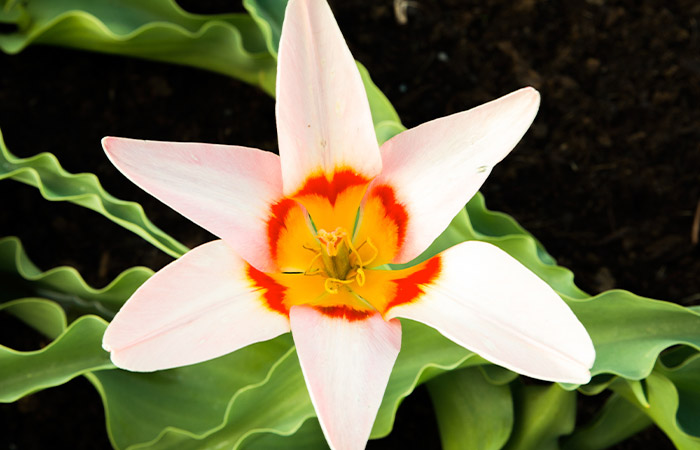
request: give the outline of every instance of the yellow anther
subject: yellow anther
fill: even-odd
[[[350,284],[355,281],[352,279],[346,280],[342,280],[335,278],[330,278],[330,277],[325,280],[324,285],[325,290],[329,293],[334,294],[338,294],[338,289],[341,285],[345,285]]]
[[[359,286],[364,286],[366,278],[365,277],[365,273],[362,267],[360,267],[356,269],[356,274],[355,278]]]
[[[341,286],[356,283],[360,286],[364,286],[366,282],[365,266],[370,264],[378,257],[379,251],[368,237],[357,249],[353,244],[348,234],[341,226],[330,233],[323,229],[319,229],[316,236],[322,247],[315,249],[316,253],[304,274],[309,275],[315,275],[320,274],[325,275],[324,286],[325,291],[330,294],[337,294]],[[362,248],[366,243],[374,253],[364,262],[358,250]],[[317,263],[318,258],[322,258],[325,270],[313,266]]]
[[[337,283],[334,283],[334,279],[330,278],[327,278],[324,283],[324,287],[327,292],[331,294],[337,294],[338,292],[338,287]]]

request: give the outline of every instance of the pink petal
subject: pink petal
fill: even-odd
[[[319,0],[291,0],[287,6],[281,34],[278,58],[276,111],[279,144],[285,195],[292,197],[302,187],[309,176],[324,175],[329,181],[336,172],[347,169],[367,179],[374,177],[381,170],[381,161],[367,98],[358,70],[327,3]]]
[[[267,340],[289,331],[289,321],[287,317],[266,307],[259,290],[254,287],[246,274],[249,266],[222,241],[218,240],[197,247],[159,271],[135,292],[115,317],[107,329],[103,339],[103,347],[110,352],[113,363],[119,367],[134,371],[152,371],[192,364],[218,357],[254,343]]]
[[[383,171],[373,184],[374,188],[388,185],[394,189],[397,200],[406,208],[408,215],[405,243],[394,262],[408,262],[424,251],[446,227],[463,206],[478,190],[489,174],[493,166],[504,158],[518,142],[531,124],[538,110],[540,98],[539,93],[532,88],[525,88],[470,110],[428,122],[400,134],[385,143],[381,148]]]
[[[424,294],[417,300],[394,307],[386,314],[386,318],[403,317],[424,323],[438,330],[446,337],[491,361],[519,373],[544,380],[584,384],[591,380],[589,371],[595,359],[595,350],[586,330],[566,304],[547,284],[506,253],[491,244],[470,240],[451,248],[436,257],[441,259],[440,275],[433,281],[422,287]]]
[[[293,306],[290,312],[292,332],[305,380],[323,432],[331,448],[347,450],[365,448],[393,366],[399,352],[401,343],[401,326],[397,320],[385,322],[379,314],[375,313],[365,319],[351,320],[341,317],[333,317],[307,306]]]
[[[279,157],[271,153],[244,147],[207,144],[162,142],[106,137],[102,142],[108,157],[124,175],[140,187],[189,219],[228,242],[244,259],[262,271],[274,271],[276,266],[270,255],[266,223],[271,213],[271,206],[283,197]]]

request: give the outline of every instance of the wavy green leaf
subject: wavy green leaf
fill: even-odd
[[[295,352],[280,357],[279,351],[291,347],[290,335],[275,340],[256,344],[213,361],[178,369],[150,374],[135,374],[121,371],[101,372],[88,376],[101,392],[107,413],[110,437],[117,448],[200,448],[207,447],[248,448],[257,442],[280,442],[282,447],[301,446],[303,442],[324,442],[319,428],[304,423],[315,416]],[[410,321],[405,321],[402,358],[413,355],[410,360],[396,365],[372,433],[372,439],[389,434],[399,402],[414,389],[416,385],[455,367],[486,363],[483,359],[448,341],[432,329]],[[255,367],[261,366],[261,355],[271,369],[266,378],[256,385],[237,383],[238,390],[220,386],[224,379],[256,375]],[[205,414],[199,411],[212,401],[215,405]],[[270,348],[278,352],[276,356],[267,358]],[[426,347],[438,354],[434,355],[425,352]],[[137,408],[132,405],[142,403],[148,404]],[[191,421],[194,410],[197,421]],[[200,380],[214,380],[206,384]],[[296,434],[301,427],[304,433]]]
[[[587,329],[594,342],[597,354],[592,374],[608,373],[614,374],[633,380],[641,380],[649,375],[660,352],[671,346],[681,344],[700,349],[700,314],[675,304],[640,297],[626,291],[615,290],[605,292],[588,300],[576,301],[566,298],[568,304]]]
[[[293,435],[285,436],[280,434],[270,433],[261,434],[259,433],[253,434],[244,440],[239,447],[240,449],[263,450],[276,450],[280,449],[291,450],[306,450],[319,449],[324,450],[328,448],[326,441],[319,424],[317,418],[310,418],[304,422],[302,426]]]
[[[513,425],[513,405],[510,387],[506,385],[495,385],[486,380],[478,368],[469,368],[446,373],[428,382],[427,386],[435,409],[443,449],[448,450],[474,449],[493,450],[501,449],[510,435]]]
[[[0,291],[0,302],[19,297],[41,296],[56,301],[65,308],[85,312],[94,312],[103,317],[110,319],[122,305],[141,284],[154,273],[149,269],[144,267],[134,267],[123,272],[104,288],[96,289],[88,285],[74,268],[65,266],[59,267],[43,272],[34,265],[23,250],[20,240],[15,237],[0,238],[0,279],[4,288]]]
[[[663,374],[661,370],[654,370],[645,381],[646,390],[649,406],[647,407],[638,402],[628,383],[623,380],[619,380],[611,385],[611,389],[623,397],[651,419],[669,438],[679,450],[695,450],[700,448],[700,436],[696,436],[689,433],[680,426],[678,420],[680,397],[680,392],[672,380]],[[687,371],[683,376],[692,375],[693,384],[697,386],[700,375],[700,365],[692,361],[683,372]],[[695,404],[694,419],[697,423],[698,415],[697,404]],[[697,429],[697,425],[691,425],[691,428]],[[668,374],[673,371],[663,370]]]
[[[678,429],[690,435],[700,439],[700,354],[697,354],[677,366],[673,367],[668,367],[660,362],[657,365],[657,371],[673,383],[678,392],[679,400],[678,408],[676,416]]]
[[[269,53],[275,58],[277,58],[279,43],[287,0],[243,0],[243,6],[257,24],[264,38]]]
[[[57,338],[67,327],[67,320],[65,312],[61,306],[54,302],[46,299],[38,298],[24,298],[3,303],[0,303],[0,311],[4,311],[14,316],[40,333],[53,340]]]
[[[12,179],[38,188],[45,199],[52,201],[68,201],[93,210],[140,236],[161,250],[174,257],[182,255],[189,249],[151,223],[138,203],[119,200],[107,193],[102,187],[97,177],[91,173],[72,174],[65,171],[52,153],[42,153],[29,158],[17,158],[6,148],[0,130],[0,180]]]
[[[62,384],[77,376],[90,371],[113,368],[107,352],[102,349],[101,342],[107,323],[101,318],[94,316],[84,316],[74,322],[59,335],[51,344],[40,350],[28,352],[22,352],[0,345],[0,402],[12,402],[32,392]],[[31,308],[45,308],[47,300],[32,298],[0,304],[0,310],[10,311],[14,309],[22,310],[20,314],[27,315]]]
[[[618,394],[613,394],[590,423],[577,429],[563,444],[563,450],[603,450],[621,442],[651,425],[652,421],[638,409]]]
[[[104,401],[110,438],[115,448],[140,448],[145,447],[170,448],[177,443],[177,448],[186,448],[187,443],[200,449],[205,445],[197,439],[220,432],[228,419],[236,421],[235,425],[226,430],[228,438],[238,441],[242,440],[251,428],[264,427],[268,422],[279,423],[289,417],[295,417],[299,411],[305,411],[308,395],[305,389],[294,389],[300,383],[304,386],[295,352],[291,349],[291,336],[285,335],[271,341],[255,344],[219,358],[196,365],[152,373],[135,373],[119,370],[89,374],[88,379],[96,386]],[[275,397],[272,404],[269,399]]]
[[[504,449],[509,450],[559,450],[558,441],[560,437],[572,433],[575,424],[576,402],[575,392],[566,391],[557,384],[553,384],[549,386],[521,386],[514,390],[515,422],[513,433]]]
[[[11,54],[18,53],[30,44],[47,44],[148,59],[196,67],[227,75],[260,87],[274,96],[274,81],[275,59],[269,52],[263,37],[253,19],[247,14],[198,15],[185,12],[172,0],[154,0],[150,1],[130,0],[34,0],[27,2],[15,2],[4,0],[0,9],[0,22],[13,23],[18,26],[18,31],[0,34],[0,49]]]

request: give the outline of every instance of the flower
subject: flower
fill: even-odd
[[[404,132],[378,147],[365,91],[355,64],[326,2],[315,0],[291,0],[288,4],[279,46],[276,109],[280,156],[250,148],[194,143],[157,142],[107,137],[102,141],[109,158],[131,181],[222,239],[198,246],[154,275],[136,291],[107,328],[103,342],[116,366],[133,371],[151,371],[198,363],[291,331],[310,396],[329,446],[340,449],[362,448],[367,441],[401,343],[401,318],[416,320],[434,328],[453,341],[495,363],[525,375],[551,381],[587,383],[595,354],[589,335],[568,307],[547,284],[496,246],[474,241],[462,243],[406,270],[384,270],[387,263],[408,263],[426,249],[482,184],[493,166],[509,153],[529,127],[539,107],[539,93],[528,87],[476,108],[429,122]]]

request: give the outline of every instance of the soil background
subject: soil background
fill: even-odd
[[[613,287],[685,305],[700,305],[700,251],[697,244],[700,203],[700,4],[696,1],[608,1],[486,0],[400,1],[338,0],[330,2],[354,56],[366,65],[379,88],[389,97],[407,127],[484,103],[528,84],[542,93],[542,105],[536,121],[517,149],[496,167],[483,188],[489,208],[509,213],[544,244],[559,263],[574,270],[579,287],[594,294]],[[139,201],[156,224],[191,247],[214,238],[133,186],[109,164],[98,142],[106,135],[162,140],[236,144],[277,151],[273,100],[241,82],[195,69],[37,45],[15,56],[0,54],[0,125],[9,149],[22,158],[46,151],[54,153],[69,172],[96,172],[107,191],[120,198]],[[93,212],[69,204],[44,201],[36,189],[11,181],[0,182],[0,236],[18,235],[32,260],[44,270],[60,265],[74,265],[92,286],[101,287],[127,267],[143,264],[157,270],[171,260],[149,244]],[[0,407],[0,448],[17,449],[70,448],[81,449],[108,448],[100,399],[86,380],[78,379]],[[399,408],[395,430],[389,438],[369,443],[371,448],[439,448],[439,438],[426,391],[419,389]],[[0,314],[0,343],[23,351],[39,348],[47,342],[14,320]],[[653,428],[614,448],[674,448],[661,432]],[[243,11],[236,1],[179,1],[187,10],[204,13]],[[583,423],[601,400],[581,399],[579,420]]]

